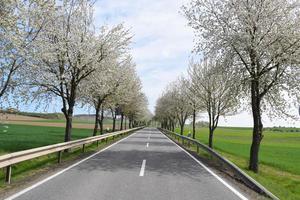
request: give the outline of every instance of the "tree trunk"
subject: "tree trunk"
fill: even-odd
[[[112,130],[114,133],[116,126],[116,114],[112,112],[113,114],[113,125]]]
[[[180,134],[183,135],[184,127],[184,123],[180,124]]]
[[[192,138],[195,139],[195,135],[196,131],[195,129],[196,117],[196,111],[197,110],[193,109],[193,118],[192,127],[193,125],[192,134]]]
[[[214,130],[211,128],[209,128],[209,146],[212,150],[213,146],[213,136]]]
[[[251,101],[252,105],[253,123],[253,128],[252,143],[250,151],[249,169],[255,172],[256,174],[258,171],[259,151],[261,141],[263,137],[262,130],[263,132],[263,125],[261,120],[260,103],[261,99],[260,98],[258,81],[253,80],[251,84]]]
[[[104,109],[102,105],[101,107],[101,114],[99,122],[100,128],[100,135],[102,135],[104,130],[103,129],[104,112]]]
[[[125,115],[125,131],[127,128],[127,117]]]
[[[95,112],[95,124],[93,132],[93,136],[96,136],[97,135],[99,120],[99,115],[100,109],[102,102],[102,101],[99,97],[97,101],[98,102],[94,102]]]
[[[93,134],[93,136],[96,136],[97,134],[98,129],[99,117],[99,108],[94,109],[96,110],[95,119],[95,124]]]
[[[73,118],[72,114],[67,114],[66,119],[66,124],[65,133],[65,137],[64,141],[66,142],[71,141],[72,127],[72,116]]]
[[[64,104],[63,109],[62,107],[62,111],[64,115],[66,120],[65,135],[64,142],[66,142],[71,141],[72,127],[73,111],[74,106],[75,102],[74,104],[75,101],[71,101],[69,105],[69,109],[67,109],[67,107],[65,103]]]
[[[124,114],[122,112],[121,117],[120,131],[121,130],[123,130],[123,126]]]
[[[172,122],[172,132],[176,131],[175,130],[175,124],[173,120]]]

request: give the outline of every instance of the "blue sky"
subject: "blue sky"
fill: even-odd
[[[107,24],[111,25],[120,23],[124,23],[126,27],[130,29],[133,36],[132,53],[137,66],[137,70],[143,84],[143,89],[148,97],[150,110],[154,111],[155,102],[164,87],[181,73],[185,71],[190,53],[193,48],[193,30],[187,26],[185,18],[179,13],[181,5],[188,1],[182,0],[177,1],[171,0],[156,1],[144,0],[98,0],[95,5],[95,12],[96,26]]]
[[[97,26],[104,24],[113,24],[124,23],[131,31],[134,36],[133,39],[132,52],[137,66],[137,70],[143,84],[143,90],[148,97],[150,110],[154,111],[155,102],[167,84],[176,79],[176,77],[185,72],[187,68],[189,58],[193,49],[194,45],[193,41],[194,37],[193,30],[187,26],[187,21],[180,12],[180,7],[188,2],[188,0],[162,0],[158,1],[148,0],[98,0],[95,5],[95,18]],[[220,125],[235,126],[252,126],[252,120],[250,112],[245,111],[237,115],[220,119]],[[264,126],[300,126],[300,118],[298,121],[278,119],[270,120],[267,116],[263,116]],[[291,112],[296,113],[298,109],[294,108]],[[204,115],[202,120],[206,120]]]
[[[181,74],[186,72],[188,61],[194,46],[194,37],[193,30],[187,26],[187,21],[180,12],[180,7],[189,0],[161,0],[157,1],[149,0],[98,0],[95,4],[95,11],[94,15],[96,23],[96,28],[104,24],[111,25],[122,23],[129,29],[133,35],[132,53],[137,66],[137,71],[143,83],[143,92],[147,95],[149,102],[149,107],[152,112],[154,111],[155,103],[158,98],[167,84],[174,80]],[[243,112],[237,115],[220,119],[220,125],[231,126],[252,126],[252,118],[250,112]],[[278,119],[270,120],[267,116],[263,116],[263,122],[265,126],[300,126],[300,119],[297,121]],[[60,112],[60,106],[54,105],[47,110],[50,112]],[[86,112],[91,113],[94,111],[76,107],[76,114]],[[297,108],[293,108],[290,112],[297,113]],[[32,110],[32,106],[26,106],[24,109]],[[204,115],[201,120],[206,120]]]

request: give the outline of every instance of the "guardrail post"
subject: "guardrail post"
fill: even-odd
[[[105,139],[106,145],[108,142],[108,138]]]
[[[85,152],[85,144],[83,144],[82,151],[83,152]]]
[[[10,166],[12,165],[6,167],[6,176],[5,174],[6,178],[5,176],[5,182],[9,184],[11,183],[11,173],[12,167]]]
[[[61,163],[62,153],[62,151],[59,151],[58,154],[58,163]]]

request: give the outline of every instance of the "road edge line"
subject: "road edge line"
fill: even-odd
[[[93,157],[102,152],[108,149],[126,139],[127,139],[132,136],[136,134],[139,130],[136,131],[136,132],[106,147],[83,159],[60,171],[38,182],[16,193],[4,199],[5,200],[12,200],[39,186],[61,174],[78,165]]]
[[[182,150],[184,152],[188,155],[201,166],[206,170],[213,176],[229,189],[236,195],[241,199],[243,200],[247,200],[249,199],[242,194],[236,189],[220,177],[215,173],[208,167],[200,161],[197,159],[183,148],[168,137],[162,132],[157,129],[157,130],[169,140]]]

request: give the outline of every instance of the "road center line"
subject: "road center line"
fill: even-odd
[[[144,173],[146,164],[146,160],[144,159],[142,163],[142,164],[139,176],[144,176]]]
[[[149,145],[149,142],[147,142],[146,146],[148,149]]]

